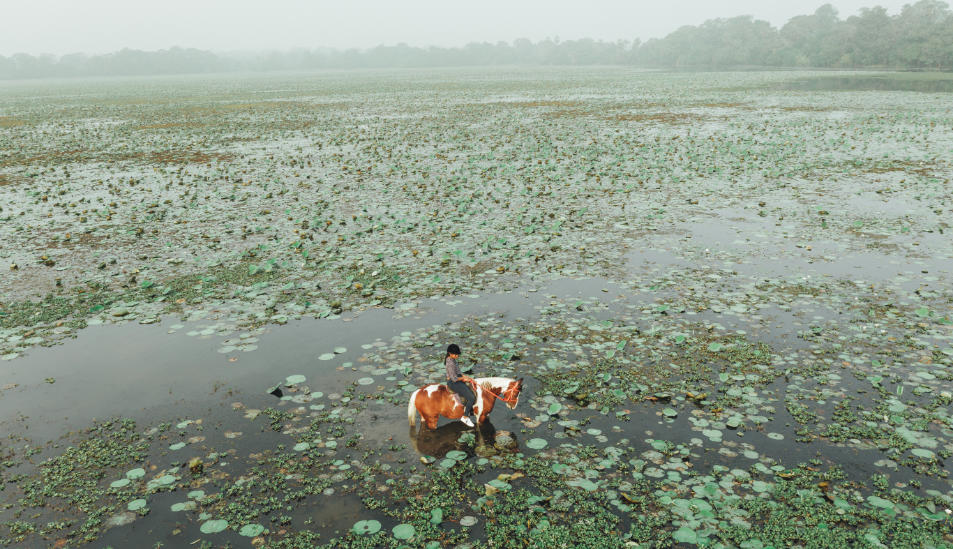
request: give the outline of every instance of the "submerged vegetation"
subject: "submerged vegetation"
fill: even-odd
[[[26,87],[0,90],[0,259],[0,354],[5,375],[0,391],[0,544],[49,546],[356,547],[648,547],[680,544],[713,547],[950,547],[953,498],[949,464],[953,451],[953,284],[950,109],[930,93],[797,89],[839,74],[647,74],[622,69],[379,73],[231,80],[226,77],[64,85],[40,99]],[[454,422],[405,434],[407,398],[416,387],[443,379],[442,352],[450,341],[464,345],[462,364],[471,375],[523,377],[527,384],[515,411],[499,405],[479,432]],[[870,76],[904,82],[910,75]]]

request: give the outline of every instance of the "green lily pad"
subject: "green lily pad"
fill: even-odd
[[[409,524],[403,523],[405,524],[400,524],[392,528],[392,532],[395,538],[402,540],[407,540],[412,538],[415,534],[415,530],[413,526]]]
[[[562,405],[559,403],[555,403],[551,403],[550,406],[549,405],[548,410],[549,415],[555,415],[559,413],[562,409]]]
[[[175,451],[183,448],[187,445],[186,444],[185,442],[178,442],[169,446],[169,450]]]
[[[431,510],[431,515],[430,522],[436,525],[440,524],[443,520],[443,510],[440,508],[435,508]]]
[[[127,509],[130,511],[137,511],[146,507],[147,503],[146,499],[139,498],[141,499],[137,499],[130,501],[127,505]]]
[[[358,378],[357,383],[360,385],[364,385],[364,386],[373,384],[375,380],[371,377],[363,377],[359,379]]]
[[[293,375],[287,376],[286,381],[286,385],[291,386],[302,383],[306,382],[306,377],[303,375],[297,374],[299,375]]]
[[[867,502],[872,506],[884,509],[892,510],[895,508],[895,504],[892,502],[875,495],[871,495],[867,497]]]
[[[201,525],[200,530],[203,534],[211,534],[218,533],[224,531],[228,526],[228,522],[225,520],[220,519],[216,520],[210,520],[205,522]]]
[[[711,352],[717,352],[723,349],[724,345],[718,342],[713,342],[708,345],[707,349]]]
[[[475,525],[478,523],[478,519],[474,516],[466,515],[460,519],[460,525],[466,527],[470,527]]]
[[[676,541],[680,543],[697,544],[698,540],[697,533],[693,530],[683,526],[674,532],[672,537]]]
[[[293,450],[299,452],[304,451],[310,448],[310,444],[306,442],[300,442],[296,444],[295,444],[293,448]]]
[[[673,408],[669,407],[663,410],[663,414],[667,417],[673,418],[677,416],[678,412]]]
[[[906,409],[906,405],[899,401],[895,399],[890,399],[888,402],[888,409],[890,412],[897,413],[903,412]]]
[[[581,488],[587,491],[594,491],[598,489],[599,485],[596,483],[588,479],[574,479],[566,482],[567,485]]]
[[[492,479],[486,484],[498,490],[506,491],[511,489],[511,485],[503,480],[497,479]]]
[[[548,441],[544,439],[540,438],[532,438],[525,443],[528,448],[539,450],[544,448],[548,445]]]
[[[116,480],[110,483],[110,487],[115,488],[120,488],[126,486],[131,482],[129,478],[124,478],[122,479]]]
[[[256,537],[263,533],[265,529],[265,527],[259,524],[249,524],[242,527],[239,531],[239,535],[246,537]]]
[[[324,353],[320,355],[319,355],[318,359],[322,361],[328,361],[334,359],[335,355],[334,353]]]
[[[346,352],[347,352],[347,348],[342,346],[338,346],[333,349],[333,353],[336,354],[342,354]]]
[[[381,530],[381,523],[376,520],[370,519],[368,520],[362,520],[355,523],[352,528],[352,532],[358,535],[374,534]]]
[[[125,473],[125,476],[130,479],[137,479],[145,477],[145,470],[142,468],[135,468]]]

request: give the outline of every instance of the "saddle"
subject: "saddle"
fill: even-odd
[[[445,384],[443,385],[447,388],[451,396],[458,405],[465,408],[465,403],[462,397],[457,393],[451,389]],[[471,388],[476,396],[476,391],[474,387],[470,384]]]

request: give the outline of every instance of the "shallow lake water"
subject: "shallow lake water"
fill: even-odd
[[[613,546],[803,547],[849,545],[938,547],[951,544],[953,425],[953,243],[949,109],[910,75],[892,75],[907,87],[872,88],[849,74],[794,73],[695,74],[552,69],[408,71],[71,82],[2,85],[3,142],[19,145],[0,149],[0,256],[9,266],[0,282],[0,483],[0,544],[34,546],[484,547],[526,539],[543,548],[596,539]],[[458,342],[471,375],[525,380],[516,409],[498,405],[479,431],[443,418],[437,430],[408,425],[408,398],[416,387],[443,380],[443,350]]]

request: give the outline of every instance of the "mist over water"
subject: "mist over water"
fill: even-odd
[[[98,46],[60,56],[41,54],[51,42],[39,43],[9,34],[1,44],[0,79],[58,77],[377,68],[516,65],[624,65],[657,68],[750,68],[754,67],[895,68],[926,70],[953,70],[953,14],[946,3],[922,0],[913,4],[861,7],[851,3],[825,4],[812,12],[802,6],[793,14],[776,7],[757,8],[745,2],[718,3],[719,12],[687,25],[657,11],[610,6],[573,15],[574,32],[559,36],[573,10],[557,4],[540,10],[541,16],[524,18],[529,26],[512,28],[506,24],[491,31],[481,23],[490,11],[473,14],[460,12],[455,18],[443,8],[432,13],[432,27],[457,30],[451,40],[439,34],[409,31],[428,19],[422,14],[416,24],[402,27],[405,34],[394,35],[382,28],[370,42],[358,38],[336,46],[331,34],[309,29],[307,41],[291,46],[282,37],[296,34],[296,24],[278,26],[282,31],[276,36],[266,13],[263,27],[246,34],[252,38],[211,43],[191,37],[188,24],[143,48],[144,41],[130,37],[127,42],[115,43],[103,53]],[[373,17],[355,15],[347,27],[373,28],[381,23]],[[524,32],[535,25],[550,29],[550,33]],[[187,21],[210,16],[200,10]],[[386,29],[392,29],[404,14],[399,15]],[[697,16],[711,8],[689,11]],[[656,26],[647,30],[645,21],[654,21]],[[515,19],[508,9],[504,21]]]

